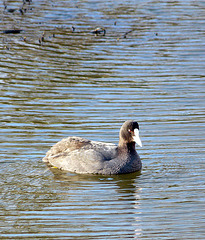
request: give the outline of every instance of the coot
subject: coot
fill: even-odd
[[[48,151],[43,159],[43,161],[49,164],[62,170],[65,170],[81,174],[100,174],[105,175],[118,174],[122,174],[129,173],[141,170],[142,164],[140,158],[135,149],[135,143],[137,143],[141,148],[142,144],[139,135],[139,125],[136,121],[128,120],[122,126],[120,130],[119,137],[119,142],[118,146],[114,144],[110,143],[106,143],[88,140],[80,137],[70,137],[63,139],[57,143]]]

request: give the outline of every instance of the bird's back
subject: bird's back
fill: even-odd
[[[117,152],[117,147],[115,144],[92,141],[83,138],[77,137],[68,137],[55,144],[47,153],[43,160],[43,161],[48,163],[63,170],[66,170],[79,173],[97,173],[103,169],[105,162],[110,160],[116,158]]]

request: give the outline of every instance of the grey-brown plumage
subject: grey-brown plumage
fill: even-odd
[[[140,158],[135,149],[135,141],[141,146],[141,142],[139,136],[139,126],[137,122],[131,120],[127,120],[122,126],[120,130],[119,138],[119,142],[118,146],[114,144],[110,143],[106,143],[88,140],[80,137],[70,137],[63,139],[59,142],[54,145],[47,153],[43,160],[45,162],[60,169],[78,173],[83,174],[101,174],[105,175],[116,174],[129,173],[141,170],[142,165]]]

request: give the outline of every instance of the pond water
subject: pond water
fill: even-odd
[[[96,1],[43,1],[26,1],[22,7],[22,1],[6,1],[0,4],[0,27],[1,31],[0,40],[0,93],[1,125],[0,178],[1,182],[0,203],[0,239],[181,239],[205,239],[204,223],[205,219],[204,197],[205,189],[204,153],[205,141],[204,111],[205,95],[205,31],[204,27],[205,9],[205,1],[155,1],[151,0],[135,1]],[[47,150],[55,143],[65,137],[74,135],[101,141],[118,143],[119,128],[126,119],[136,119],[140,125],[140,135],[144,147],[136,149],[142,158],[143,166],[141,173],[113,176],[95,176],[79,175],[48,168],[42,161]],[[97,27],[106,28],[106,34],[95,35],[90,32]],[[4,30],[23,30],[19,34],[3,33]]]

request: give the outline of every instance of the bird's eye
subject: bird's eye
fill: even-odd
[[[132,132],[129,128],[128,131],[129,132],[131,133]]]

